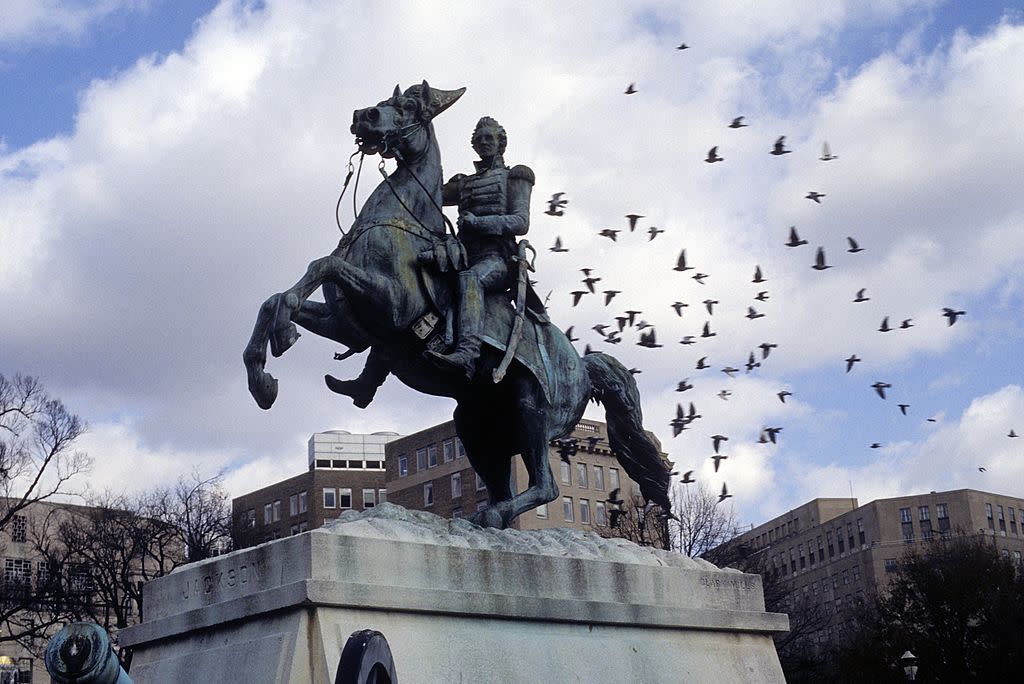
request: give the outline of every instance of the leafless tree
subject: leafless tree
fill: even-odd
[[[671,491],[671,497],[675,519],[669,519],[668,524],[672,547],[679,552],[691,557],[700,556],[734,536],[736,528],[736,516],[732,503],[720,503],[718,495],[711,490],[700,481],[685,485],[677,484]]]

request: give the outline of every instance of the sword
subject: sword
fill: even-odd
[[[531,268],[525,253],[528,249],[533,251],[527,240],[521,240],[518,244],[518,253],[516,257],[518,264],[516,307],[515,317],[509,340],[503,357],[499,365],[493,370],[492,379],[495,384],[501,381],[504,377],[510,364],[513,359],[521,337],[525,313],[525,304],[526,292],[528,285],[528,272]]]

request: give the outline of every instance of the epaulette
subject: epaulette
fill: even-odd
[[[516,165],[509,170],[509,179],[525,180],[532,186],[535,182],[535,174],[528,166],[522,165]]]

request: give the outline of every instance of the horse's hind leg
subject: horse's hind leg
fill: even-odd
[[[469,519],[483,526],[494,527],[506,527],[508,521],[504,521],[494,513],[488,516],[488,511],[496,511],[496,504],[512,499],[511,480],[511,453],[505,453],[505,449],[496,449],[493,428],[496,421],[493,414],[473,403],[468,402],[459,404],[454,413],[454,420],[457,432],[466,450],[467,456],[474,469],[483,481],[488,491],[490,505],[485,509],[472,514]]]

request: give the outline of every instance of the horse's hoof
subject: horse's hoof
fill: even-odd
[[[469,521],[481,527],[499,529],[503,529],[507,526],[503,517],[495,506],[490,506],[475,513],[468,518]]]

